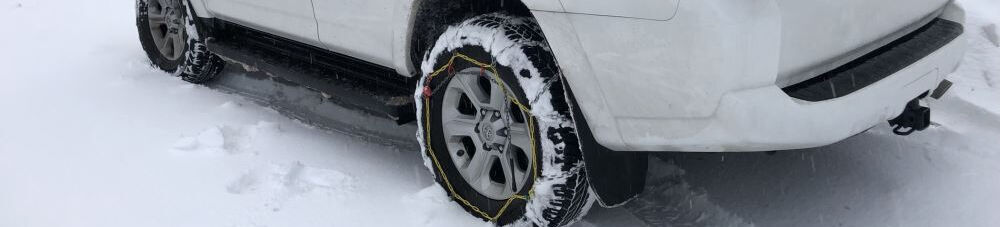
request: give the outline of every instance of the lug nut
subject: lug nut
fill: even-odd
[[[509,136],[509,128],[503,128],[499,130],[498,129],[497,134],[498,136],[507,137]]]

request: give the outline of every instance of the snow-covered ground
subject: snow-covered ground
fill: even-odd
[[[449,201],[442,189],[433,184],[414,147],[382,145],[377,138],[361,138],[300,123],[238,95],[186,83],[150,68],[137,41],[131,0],[100,1],[0,0],[0,119],[0,227],[214,226],[486,226]],[[829,147],[772,154],[664,154],[653,160],[648,192],[635,202],[615,209],[596,208],[579,226],[706,225],[808,226],[1000,226],[1000,42],[996,39],[1000,20],[1000,2],[993,0],[963,0],[969,10],[968,39],[972,48],[959,72],[949,77],[957,84],[943,100],[933,102],[935,127],[911,137],[896,137],[881,127]]]

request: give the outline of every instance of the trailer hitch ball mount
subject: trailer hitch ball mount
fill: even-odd
[[[907,136],[917,131],[922,131],[928,128],[931,124],[930,118],[931,116],[931,112],[930,108],[921,105],[920,101],[929,95],[925,93],[919,97],[909,102],[901,115],[889,121],[890,124],[893,128],[893,133],[902,136]]]

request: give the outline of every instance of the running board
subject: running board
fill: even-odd
[[[247,75],[259,77],[271,77],[258,79],[268,79],[288,85],[301,86],[312,90],[338,105],[362,111],[369,114],[388,118],[400,125],[415,121],[415,109],[412,96],[416,83],[416,79],[399,75],[392,69],[263,32],[218,19],[206,19],[202,21],[211,36],[207,44],[209,50],[230,62],[242,65],[248,72],[261,71],[267,73]]]

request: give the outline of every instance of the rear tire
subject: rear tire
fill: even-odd
[[[453,200],[474,216],[501,225],[567,226],[577,221],[589,210],[595,199],[590,193],[580,145],[560,71],[534,19],[497,13],[479,16],[447,29],[427,55],[422,65],[422,78],[415,97],[418,108],[419,131],[418,135],[426,165]]]
[[[193,17],[194,13],[187,5],[187,0],[136,0],[136,21],[141,45],[154,67],[180,77],[184,80],[193,83],[203,83],[214,79],[222,70],[225,64],[222,59],[208,51],[204,41],[204,37],[200,35]]]

